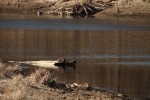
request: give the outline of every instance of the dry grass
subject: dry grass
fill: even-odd
[[[118,0],[118,5],[122,14],[126,15],[127,14],[131,14],[129,15],[135,14],[139,15],[140,14],[150,14],[150,0]]]
[[[31,74],[30,78],[32,81],[32,82],[36,83],[45,84],[49,81],[51,80],[52,73],[51,75],[50,71],[47,70],[43,68],[40,68],[36,70],[35,73]]]
[[[26,99],[39,100],[48,100],[50,98],[49,93],[49,88],[44,85],[43,84],[47,82],[51,79],[52,73],[47,70],[42,68],[38,69],[29,76],[25,77],[24,76],[20,74],[16,74],[16,70],[20,69],[20,66],[16,64],[14,65],[10,65],[2,64],[1,62],[0,67],[0,100],[22,100]]]
[[[22,100],[26,99],[39,100],[48,99],[49,97],[48,89],[45,85],[45,88],[43,85],[36,83],[36,85],[33,83],[31,79],[27,77],[25,78],[24,78],[20,75],[15,76],[13,79],[11,79],[6,80],[0,84],[0,92],[1,90],[0,99],[3,100],[1,99],[8,100]],[[45,90],[42,89],[46,88],[45,89]],[[43,88],[38,88],[41,87]]]
[[[0,78],[10,78],[17,74],[20,74],[18,73],[22,71],[21,67],[17,64],[12,65],[8,64],[4,63],[6,64],[0,62]]]
[[[95,100],[129,100],[127,99],[123,99],[123,96],[119,96],[116,94],[111,94],[107,92],[103,92],[89,91],[81,90],[79,91],[75,89],[74,92],[70,92],[62,90],[54,89],[42,84],[46,84],[49,80],[51,80],[53,73],[47,70],[48,69],[40,68],[38,69],[34,72],[28,76],[23,76],[23,75],[19,73],[17,75],[16,71],[22,67],[16,64],[14,65],[12,65],[0,63],[0,74],[1,72],[0,81],[0,100],[60,100],[64,99],[69,100],[88,100],[86,99]]]
[[[118,0],[118,4],[121,6],[126,6],[139,4],[143,3],[147,4],[150,3],[150,0]]]

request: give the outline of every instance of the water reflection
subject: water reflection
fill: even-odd
[[[150,57],[150,35],[149,31],[129,31],[124,30],[120,31],[103,31],[101,30],[97,31],[93,31],[89,30],[89,31],[80,30],[80,31],[76,30],[72,31],[62,30],[37,30],[31,29],[33,30],[27,29],[8,29],[0,28],[0,57],[4,59],[11,60],[57,60],[60,56],[63,57],[75,59],[77,58],[76,70],[69,68],[65,69],[65,72],[59,74],[57,78],[60,81],[71,82],[77,82],[82,83],[87,82],[92,85],[115,90],[128,94],[131,96],[139,98],[146,98],[150,97],[150,72],[149,74],[150,69],[149,65]]]
[[[142,67],[143,66],[150,66],[150,62],[118,62],[116,63],[102,63],[105,64],[113,64],[117,65],[115,64],[120,65],[126,65],[131,66],[131,67],[136,65],[137,67],[138,65]],[[100,64],[102,64],[101,62]]]
[[[140,30],[147,31],[145,30],[149,31],[150,29],[150,25],[147,24],[143,25],[125,25],[115,24],[101,23],[98,21],[97,23],[96,21],[92,23],[88,23],[87,25],[87,21],[83,21],[78,19],[78,20],[73,19],[71,20],[65,19],[67,20],[57,20],[59,19],[55,20],[54,19],[52,20],[49,19],[45,20],[40,19],[42,20],[37,19],[39,20],[33,19],[35,20],[31,19],[33,20],[27,19],[22,20],[20,19],[21,20],[15,19],[0,19],[0,28],[9,28],[26,29],[40,29],[47,30],[45,29],[54,30],[133,30],[131,31],[136,30]]]

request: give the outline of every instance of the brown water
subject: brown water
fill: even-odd
[[[0,58],[10,60],[26,61],[27,60],[55,60],[60,57],[64,57],[72,59],[77,59],[76,69],[68,68],[64,72],[59,74],[56,78],[57,80],[62,81],[73,83],[73,82],[82,83],[86,82],[94,86],[98,86],[104,88],[110,89],[124,93],[137,98],[140,100],[150,99],[150,21],[148,20],[135,19],[128,22],[127,23],[125,19],[121,20],[116,20],[110,19],[107,23],[107,20],[95,19],[80,20],[80,19],[73,20],[61,19],[35,19],[37,20],[29,19],[8,19],[0,18]]]

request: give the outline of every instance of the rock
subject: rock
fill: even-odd
[[[80,85],[76,83],[72,83],[74,84],[71,84],[71,88],[78,88]]]
[[[86,90],[89,86],[89,84],[87,83],[85,83],[81,85],[80,88]]]
[[[48,81],[48,86],[53,88],[56,87],[56,82],[57,81],[53,80],[49,82]]]
[[[74,88],[74,85],[72,84],[69,86],[72,88]]]
[[[52,88],[61,89],[66,89],[67,88],[65,84],[66,83],[57,83],[55,82],[57,81],[53,80],[49,82],[48,81],[48,86]]]
[[[57,88],[60,89],[66,89],[67,88],[65,84],[66,83],[57,83]]]
[[[79,87],[79,84],[75,83],[72,84],[76,87]]]
[[[88,90],[86,89],[90,87],[88,83],[80,84],[74,83],[70,85],[70,88],[75,88],[79,90],[81,89],[82,90]]]
[[[124,95],[120,93],[118,94],[117,95],[117,96],[122,97]]]

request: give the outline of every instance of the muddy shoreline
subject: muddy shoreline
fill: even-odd
[[[67,16],[53,15],[41,14],[40,16],[47,16],[48,17],[49,15],[51,19],[51,17],[56,18],[54,17],[59,18],[89,18],[87,17],[92,18],[101,18],[105,17],[112,18],[110,17],[117,18],[149,18],[150,16],[150,14],[149,13],[145,13],[144,14],[142,13],[125,14],[121,14],[113,13],[108,13],[104,11],[103,12],[99,12],[96,14],[92,16]],[[3,11],[0,11],[0,15],[7,15],[5,14],[10,15],[26,15],[24,16],[29,15],[39,16],[38,13],[37,15],[38,10],[29,10],[31,11],[27,10],[24,10],[24,12],[16,10],[13,10],[7,9]]]
[[[97,87],[93,87],[91,86],[87,83],[77,84],[79,83],[71,83],[59,82],[52,79],[52,77],[54,74],[52,70],[50,70],[43,68],[36,68],[35,71],[34,71],[27,75],[24,74],[24,69],[22,66],[15,63],[10,63],[0,62],[0,99],[10,99],[14,100],[23,99],[35,99],[40,100],[42,99],[47,100],[51,99],[52,100],[60,99],[73,100],[85,100],[89,99],[96,100],[102,99],[103,100],[133,100],[133,99],[126,95],[118,92],[102,88]]]

